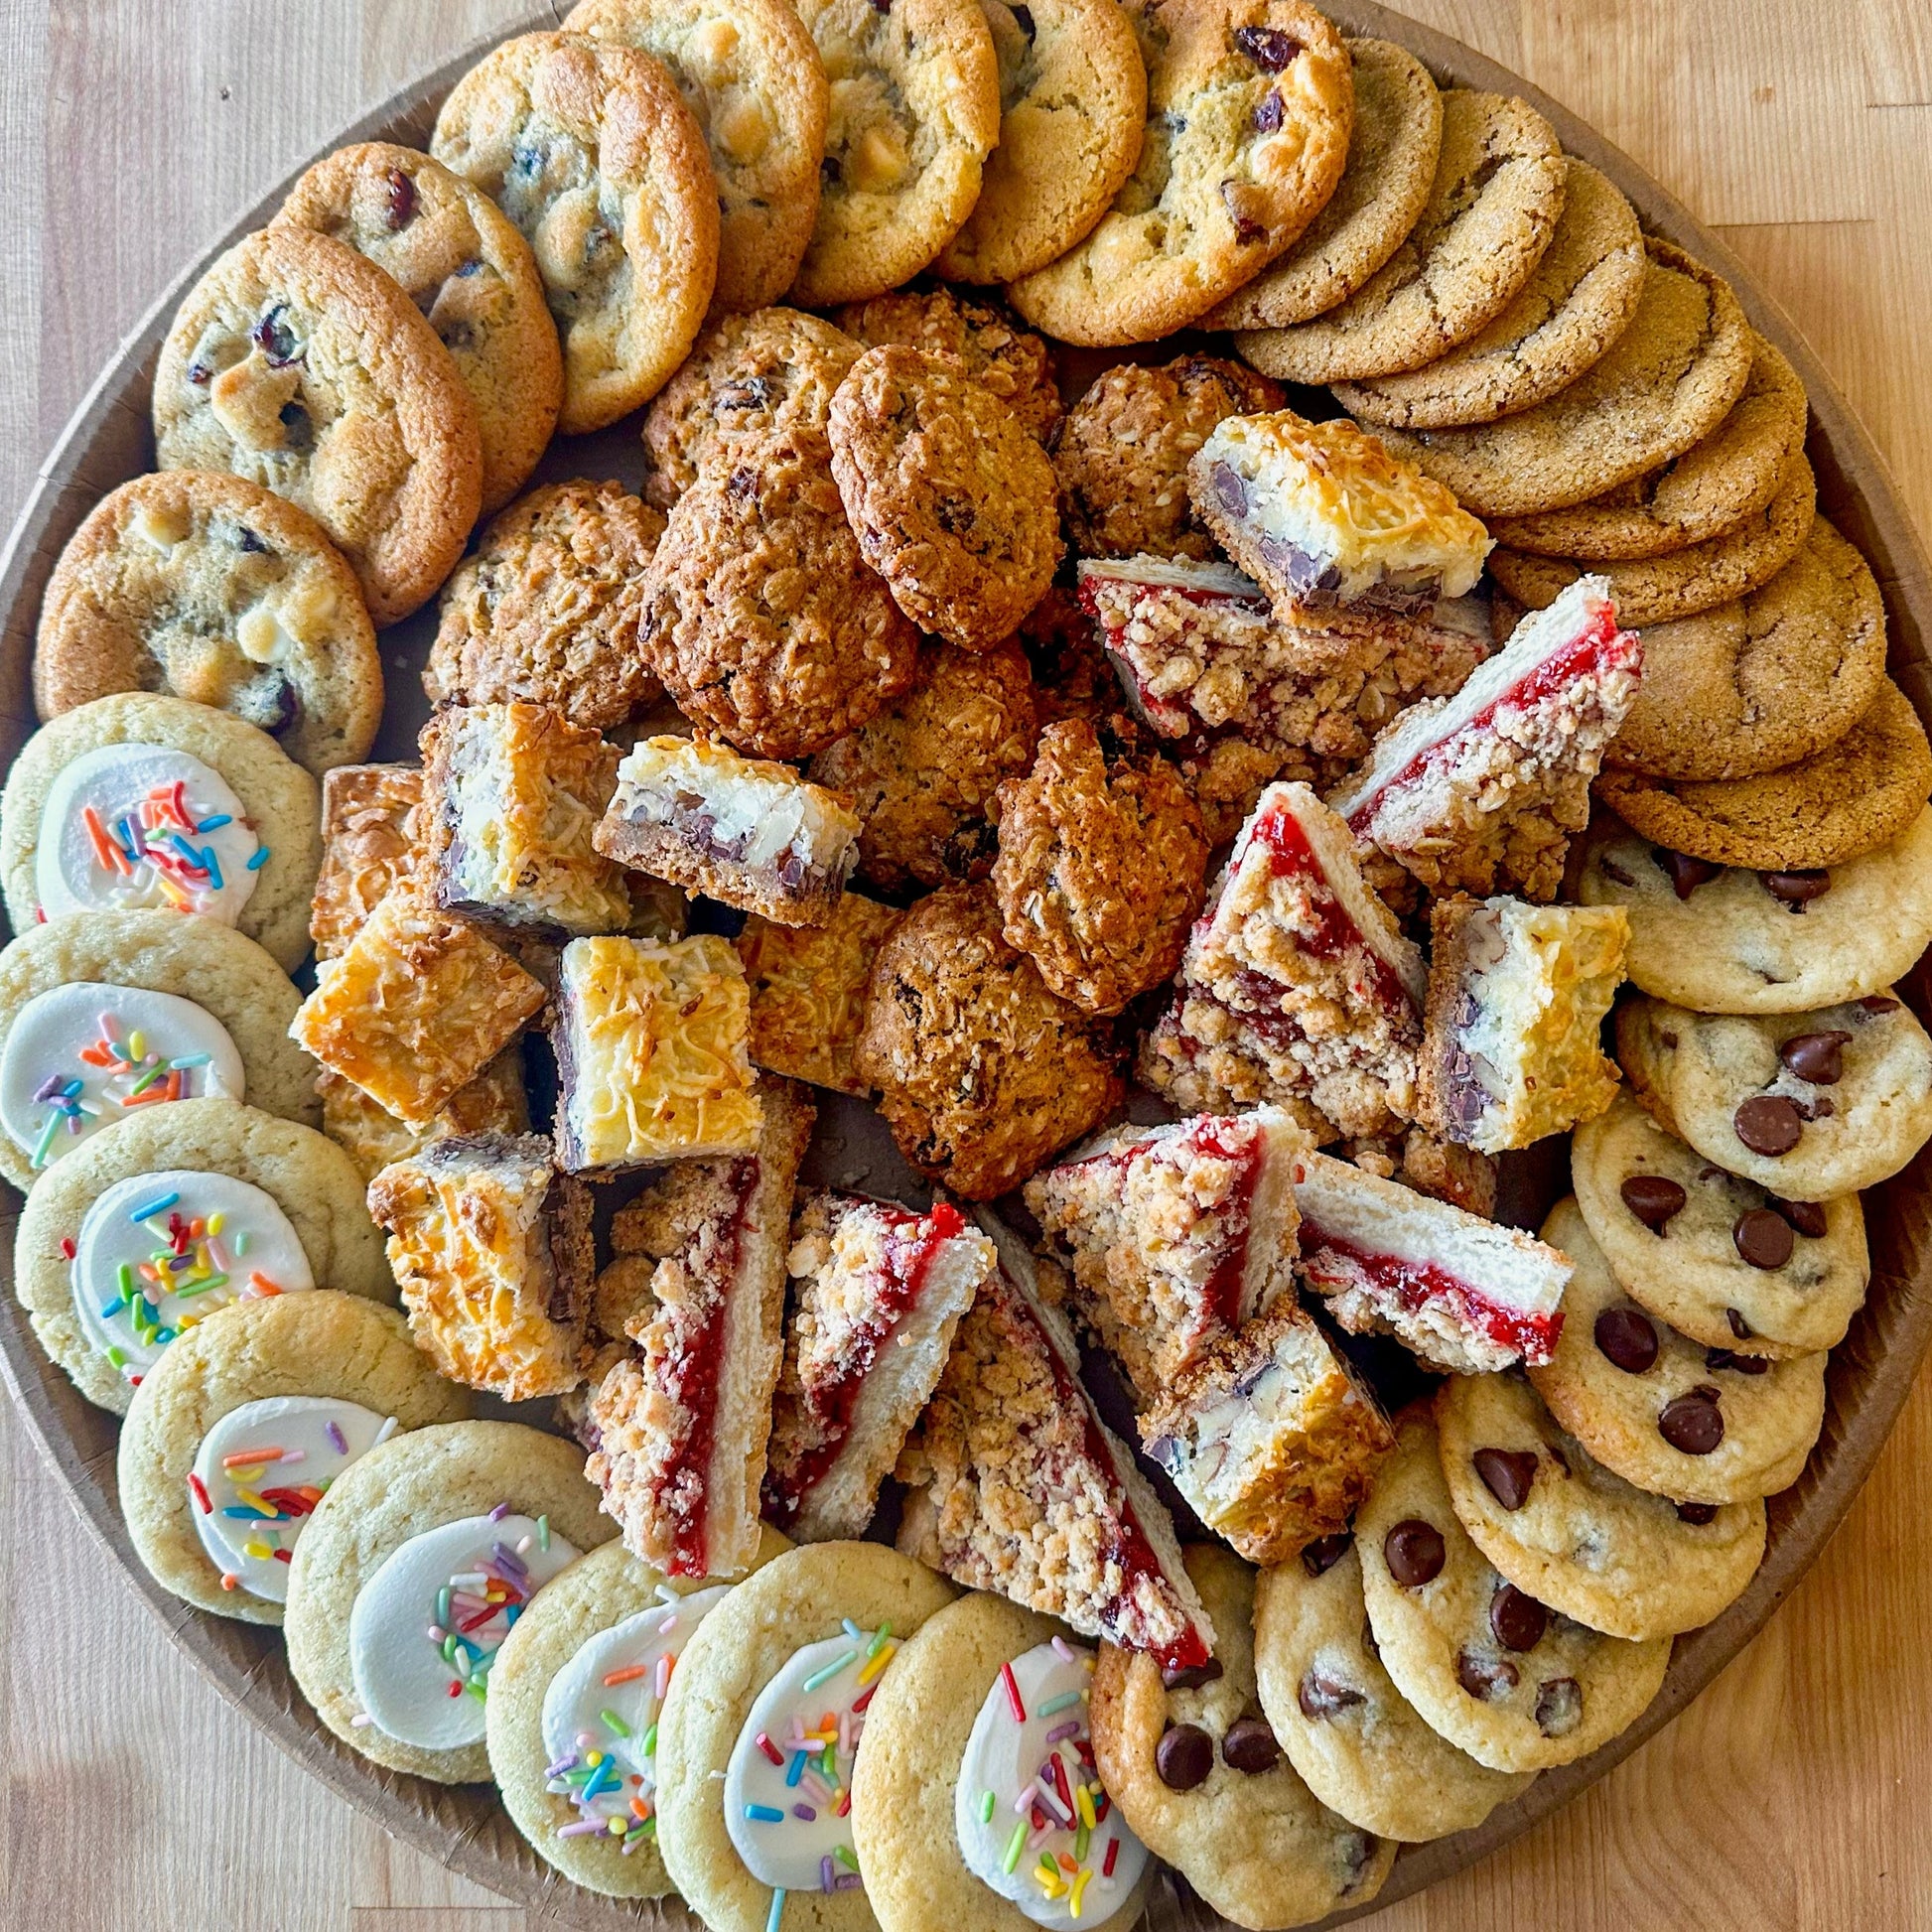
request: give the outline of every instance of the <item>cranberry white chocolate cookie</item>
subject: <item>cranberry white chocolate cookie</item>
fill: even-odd
[[[803,779],[789,766],[743,757],[709,740],[664,736],[641,739],[617,766],[616,789],[594,834],[597,851],[624,865],[669,881],[693,896],[700,894],[785,925],[821,925],[832,915],[858,858],[859,820],[837,795]]]
[[[1476,1373],[1503,1368],[1518,1360],[1549,1361],[1564,1326],[1562,1304],[1570,1270],[1565,1255],[1531,1237],[1326,1156],[1311,1153],[1302,1158],[1296,1185],[1301,1220],[1302,1276],[1310,1291],[1326,1299],[1331,1315],[1350,1332],[1390,1330],[1428,1364],[1453,1372]]]
[[[1186,950],[1173,1003],[1143,1045],[1141,1078],[1182,1107],[1229,1108],[1271,1101],[1288,1107],[1322,1139],[1377,1132],[1413,1111],[1415,1065],[1426,977],[1420,955],[1362,877],[1348,829],[1303,784],[1270,785],[1242,831]]]
[[[1533,906],[1516,899],[1438,898],[1431,910],[1432,964],[1418,1081],[1418,1120],[1432,1132],[1490,1155],[1525,1146],[1600,1113],[1614,1096],[1617,1071],[1598,1046],[1601,1025],[1622,978],[1628,923],[1619,908]]]
[[[1544,611],[1525,616],[1505,647],[1476,670],[1451,699],[1413,707],[1378,739],[1370,761],[1330,799],[1352,832],[1401,863],[1434,892],[1456,888],[1482,894],[1512,886],[1534,900],[1552,899],[1560,883],[1569,837],[1587,823],[1589,786],[1606,747],[1634,699],[1642,669],[1642,641],[1618,625],[1615,610],[1596,579],[1584,578]]]
[[[960,1318],[996,1263],[992,1243],[943,1201],[923,1215],[893,1203],[822,1192],[807,1199],[797,1212],[786,1266],[794,1284],[762,1491],[764,1514],[793,1539],[808,1543],[860,1537],[871,1520],[879,1491],[942,1371]]]
[[[1310,1146],[1308,1135],[1284,1111],[1265,1106],[1232,1117],[1201,1117],[1147,1129],[1118,1128],[1028,1181],[1024,1196],[1051,1249],[1069,1267],[1078,1316],[1118,1360],[1145,1401],[1157,1396],[1213,1341],[1231,1334],[1292,1291],[1296,1243],[1295,1169]]]
[[[759,1067],[833,1090],[866,1098],[872,1090],[855,1065],[864,1024],[873,959],[901,915],[898,910],[849,891],[841,896],[822,926],[800,927],[776,924],[753,914],[736,942],[750,990],[750,1057]]]
[[[601,1283],[597,1306],[598,1324],[630,1342],[597,1384],[586,1412],[596,1446],[587,1469],[633,1554],[672,1577],[737,1576],[753,1562],[759,1546],[759,1500],[780,1365],[786,1256],[794,1180],[813,1125],[813,1108],[788,1082],[760,1082],[761,1123],[755,1152],[723,1160],[674,1162],[625,1212],[646,1281],[634,1313],[614,1330]]]

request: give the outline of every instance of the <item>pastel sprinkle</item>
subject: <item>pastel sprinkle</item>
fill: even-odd
[[[774,1888],[765,1926],[765,1932],[778,1932],[783,1913],[786,1894],[784,1888]]]
[[[1017,1869],[1028,1836],[1028,1825],[1023,1819],[1015,1828],[1007,1846],[1003,1862],[1003,1870],[1010,1875]]]
[[[745,1817],[749,1822],[775,1823],[783,1822],[785,1814],[781,1809],[761,1804],[748,1803],[745,1807]]]
[[[982,1792],[979,1815],[982,1825],[989,1824],[992,1820],[996,1805],[996,1798],[993,1790],[989,1788]]]
[[[347,1450],[346,1441],[340,1427],[335,1421],[331,1420],[325,1424],[325,1434],[332,1448],[340,1454],[346,1454]]]
[[[760,1730],[756,1737],[756,1745],[773,1766],[782,1766],[785,1760],[784,1756],[772,1742],[766,1732]],[[641,1673],[647,1667],[639,1666],[635,1668]]]
[[[627,1738],[632,1734],[630,1728],[618,1714],[607,1708],[600,1713],[601,1722],[619,1737]]]
[[[268,862],[271,850],[265,846],[259,846],[255,854],[246,863],[246,869],[251,872],[257,871]]]
[[[1075,1659],[1075,1653],[1062,1636],[1055,1634],[1050,1641],[1055,1654],[1061,1662],[1072,1663]]]
[[[855,1872],[859,1871],[859,1864],[855,1853],[850,1848],[842,1844],[835,1848],[834,1856],[851,1870]]]
[[[855,1649],[844,1654],[806,1679],[801,1688],[803,1693],[808,1695],[813,1693],[839,1674],[858,1659],[860,1653]]]
[[[815,1822],[818,1815],[813,1807],[801,1803],[793,1806],[791,1815],[800,1820],[806,1822]]]
[[[877,1657],[891,1639],[893,1634],[893,1624],[889,1621],[884,1621],[871,1641],[866,1653],[868,1661]]]
[[[613,1687],[633,1681],[648,1674],[649,1666],[639,1663],[606,1674],[601,1681],[605,1687]],[[763,1740],[763,1733],[759,1733],[759,1739]]]
[[[1003,1662],[1000,1671],[1001,1680],[1007,1694],[1010,1708],[1016,1724],[1024,1725],[1027,1721],[1026,1710],[1010,1662]]]
[[[1036,1707],[1035,1716],[1043,1719],[1053,1716],[1082,1702],[1085,1693],[1079,1689],[1061,1694]]]
[[[132,1211],[128,1218],[132,1223],[139,1224],[177,1204],[181,1198],[179,1192],[170,1192]]]
[[[1079,1719],[1070,1719],[1047,1733],[1045,1741],[1049,1744],[1056,1744],[1076,1735],[1080,1728]]]

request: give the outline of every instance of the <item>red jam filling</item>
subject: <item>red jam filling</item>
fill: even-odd
[[[1318,1280],[1327,1278],[1320,1264],[1323,1249],[1351,1265],[1348,1272],[1364,1279],[1371,1293],[1406,1311],[1413,1311],[1431,1303],[1446,1305],[1455,1319],[1485,1335],[1494,1344],[1520,1354],[1531,1365],[1544,1365],[1552,1358],[1563,1324],[1563,1311],[1532,1311],[1515,1309],[1484,1296],[1479,1289],[1431,1261],[1416,1262],[1385,1252],[1371,1252],[1303,1218],[1301,1229],[1305,1271]]]

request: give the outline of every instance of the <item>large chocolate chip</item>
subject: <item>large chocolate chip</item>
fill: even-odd
[[[1758,1207],[1741,1214],[1733,1225],[1733,1244],[1740,1258],[1752,1267],[1767,1271],[1782,1268],[1790,1259],[1795,1243],[1792,1225],[1769,1207]]]
[[[1665,1441],[1680,1452],[1691,1455],[1704,1455],[1713,1452],[1723,1441],[1725,1426],[1717,1389],[1702,1385],[1668,1402],[1659,1413],[1658,1429]]]
[[[1636,883],[1635,877],[1614,861],[1604,858],[1599,860],[1600,870],[1613,882],[1625,887],[1633,887]]]
[[[1671,1218],[1684,1209],[1688,1197],[1683,1185],[1665,1176],[1639,1173],[1631,1175],[1622,1182],[1619,1191],[1623,1203],[1638,1220],[1653,1231],[1662,1234]]]
[[[1302,50],[1302,44],[1283,30],[1261,27],[1244,26],[1235,29],[1232,37],[1237,47],[1258,67],[1267,71],[1280,71],[1286,69]]]
[[[1849,1031],[1829,1030],[1795,1035],[1785,1041],[1778,1053],[1783,1063],[1795,1076],[1814,1084],[1836,1084],[1843,1076],[1843,1048],[1853,1038]]]
[[[1863,997],[1857,1003],[1863,1011],[1873,1014],[1883,1014],[1896,1010],[1901,1003],[1897,999],[1887,996],[1875,995]]]
[[[1459,1685],[1471,1697],[1484,1702],[1496,1700],[1519,1682],[1519,1673],[1516,1666],[1506,1660],[1484,1658],[1465,1646],[1457,1652],[1456,1671]]]
[[[1191,1790],[1203,1782],[1211,1772],[1214,1752],[1212,1740],[1206,1731],[1193,1725],[1181,1724],[1170,1727],[1158,1741],[1156,1749],[1156,1769],[1164,1784],[1175,1791]]]
[[[1212,466],[1210,479],[1215,497],[1229,514],[1236,517],[1246,516],[1248,505],[1248,494],[1243,479],[1226,463],[1218,463]]]
[[[1301,1554],[1305,1569],[1311,1578],[1321,1576],[1345,1555],[1352,1542],[1352,1537],[1347,1531],[1338,1534],[1317,1539],[1305,1546]]]
[[[1593,1337],[1598,1351],[1616,1367],[1627,1374],[1643,1374],[1653,1366],[1658,1356],[1659,1344],[1654,1325],[1641,1311],[1633,1308],[1612,1308],[1599,1311],[1593,1325]]]
[[[1223,1667],[1218,1660],[1211,1657],[1200,1665],[1180,1666],[1162,1669],[1162,1681],[1167,1690],[1196,1689],[1218,1680],[1223,1676]]]
[[[1704,1526],[1714,1522],[1718,1514],[1718,1504],[1686,1502],[1677,1505],[1677,1512],[1681,1520],[1693,1526]]]
[[[1750,1376],[1762,1375],[1769,1372],[1771,1364],[1768,1358],[1746,1354],[1723,1348],[1708,1348],[1706,1367],[1714,1371],[1729,1371]]]
[[[1695,890],[1720,876],[1723,868],[1714,863],[1658,847],[1655,852],[1657,862],[1670,878],[1677,897],[1686,901]]]
[[[1727,1323],[1735,1337],[1742,1339],[1750,1338],[1753,1332],[1739,1311],[1734,1308],[1725,1308],[1725,1314]]]
[[[286,320],[286,304],[276,303],[261,316],[251,331],[251,340],[263,352],[265,359],[271,367],[283,367],[299,357],[300,351],[293,330]]]
[[[1405,1587],[1415,1588],[1425,1587],[1440,1574],[1446,1560],[1446,1547],[1442,1535],[1427,1521],[1408,1519],[1391,1528],[1384,1540],[1383,1553],[1385,1562],[1394,1582]]]
[[[1486,1446],[1474,1451],[1471,1460],[1477,1475],[1503,1508],[1512,1512],[1521,1508],[1530,1496],[1540,1459],[1535,1451],[1512,1451]]]
[[[1538,1726],[1546,1736],[1557,1737],[1573,1732],[1581,1723],[1583,1712],[1583,1692],[1577,1680],[1568,1676],[1543,1681],[1539,1688],[1535,1714]]]
[[[1226,1731],[1221,1745],[1223,1759],[1232,1769],[1256,1776],[1271,1769],[1281,1760],[1281,1747],[1264,1719],[1248,1716],[1237,1720]]]
[[[1824,896],[1830,889],[1830,874],[1824,870],[1761,872],[1760,877],[1766,890],[1794,912],[1802,912],[1810,902]]]
[[[1546,1606],[1512,1585],[1503,1583],[1492,1597],[1489,1613],[1490,1626],[1498,1641],[1511,1651],[1521,1653],[1533,1649],[1547,1630],[1550,1614]]]
[[[1813,1239],[1823,1238],[1828,1230],[1828,1217],[1824,1203],[1814,1202],[1789,1201],[1775,1198],[1770,1203],[1798,1234]]]
[[[1023,4],[1009,8],[1014,21],[1028,41],[1035,39],[1036,31],[1035,19],[1031,9]]]
[[[1733,1116],[1733,1128],[1737,1138],[1751,1152],[1766,1157],[1782,1156],[1797,1146],[1803,1131],[1803,1117],[1791,1099],[1781,1095],[1762,1094],[1753,1096],[1740,1103]]]
[[[1365,1703],[1365,1693],[1311,1668],[1302,1680],[1297,1693],[1300,1710],[1311,1722],[1330,1721],[1341,1712]]]

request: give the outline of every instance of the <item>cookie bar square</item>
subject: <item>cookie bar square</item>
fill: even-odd
[[[1522,1147],[1602,1113],[1616,1093],[1617,1070],[1599,1048],[1600,1025],[1623,978],[1629,919],[1621,907],[1535,906],[1507,897],[1480,901],[1459,897],[1438,900],[1432,908],[1432,963],[1418,1081],[1418,1119],[1432,1132],[1491,1155]]]
[[[857,863],[861,821],[836,794],[806,780],[787,764],[742,757],[722,744],[673,736],[644,738],[622,759],[609,809],[594,833],[598,851],[629,867],[787,926],[818,926],[828,918]]]
[[[520,1048],[513,1044],[497,1055],[477,1077],[451,1097],[427,1126],[419,1129],[406,1126],[353,1083],[325,1068],[317,1078],[325,1133],[346,1152],[366,1183],[382,1168],[419,1152],[435,1138],[487,1133],[518,1135],[529,1132],[529,1108]]]
[[[1318,1153],[1305,1157],[1297,1182],[1304,1284],[1326,1301],[1331,1314],[1349,1332],[1390,1332],[1429,1365],[1452,1373],[1485,1373],[1522,1361],[1537,1367],[1550,1361],[1562,1328],[1562,1297],[1573,1271],[1567,1256],[1531,1237]]]
[[[419,809],[423,791],[422,767],[405,763],[369,763],[336,766],[324,775],[322,787],[322,860],[315,887],[310,929],[319,960],[339,956],[394,885],[418,875],[427,848]]]
[[[1472,590],[1492,543],[1483,524],[1461,508],[1450,490],[1398,458],[1344,417],[1314,424],[1287,410],[1222,420],[1188,463],[1189,494],[1197,512],[1237,565],[1263,585],[1278,612],[1370,608],[1408,614]]]
[[[1368,1492],[1375,1470],[1394,1445],[1394,1435],[1373,1394],[1306,1312],[1289,1298],[1239,1331],[1219,1337],[1138,1421],[1147,1452],[1168,1471],[1196,1515],[1248,1561],[1263,1566],[1285,1562],[1317,1538],[1343,1531]]]
[[[759,1066],[840,1092],[866,1098],[873,1091],[855,1064],[863,1031],[873,958],[901,915],[898,910],[849,891],[840,897],[823,925],[799,927],[773,923],[753,914],[735,941],[750,988],[751,1058]]]
[[[1070,1267],[1073,1302],[1082,1319],[1121,1365],[1144,1400],[1153,1397],[1213,1342],[1235,1331],[1284,1294],[1292,1295],[1297,1223],[1294,1188],[1295,1164],[1312,1147],[1308,1133],[1280,1108],[1264,1107],[1232,1117],[1205,1116],[1145,1130],[1122,1127],[1028,1182],[1024,1197],[1055,1252]]]
[[[445,909],[514,934],[554,938],[624,930],[631,918],[631,899],[621,871],[592,845],[597,821],[611,795],[619,754],[594,731],[574,726],[559,713],[529,703],[440,708],[418,741],[424,757],[424,810],[437,898]]]
[[[907,1491],[897,1547],[968,1587],[988,1589],[1067,1622],[1075,1631],[1155,1656],[1168,1669],[1199,1668],[1212,1654],[1214,1631],[1182,1563],[1171,1519],[1119,1441],[1105,1428],[1078,1378],[1075,1342],[1063,1316],[1041,1301],[1035,1263],[1010,1231],[989,1223],[1001,1260],[960,1324],[940,1383],[901,1454],[897,1473]]]
[[[1349,830],[1304,783],[1275,783],[1266,788],[1239,835],[1204,915],[1193,929],[1172,1004],[1143,1044],[1140,1072],[1148,1084],[1191,1111],[1230,1112],[1267,1101],[1287,1107],[1322,1139],[1380,1133],[1411,1113],[1426,974],[1420,954],[1364,880]]]
[[[859,1538],[873,1515],[881,1485],[939,1378],[961,1317],[995,1265],[994,1244],[944,1201],[923,1215],[891,1203],[821,1192],[798,1210],[787,1266],[796,1283],[762,1494],[766,1517],[797,1542]]]
[[[554,1171],[549,1140],[535,1135],[479,1134],[446,1138],[379,1172],[368,1187],[369,1212],[388,1234],[387,1251],[417,1346],[452,1380],[516,1402],[561,1394],[577,1386],[594,1263],[591,1196],[588,1186]]]
[[[610,936],[574,940],[562,951],[553,1041],[559,1078],[557,1126],[560,1165],[570,1172],[612,1172],[678,1159],[753,1152],[761,1118],[749,1055],[749,991],[736,953],[728,941],[714,934],[665,943]]]
[[[1329,801],[1356,837],[1371,841],[1434,892],[1516,890],[1532,899],[1549,901],[1560,887],[1569,835],[1587,824],[1590,787],[1604,753],[1636,697],[1644,656],[1638,635],[1620,628],[1605,578],[1582,577],[1547,608],[1523,617],[1503,650],[1483,663],[1451,699],[1413,707],[1377,739],[1371,759]]]
[[[603,1376],[587,1410],[597,1444],[587,1469],[633,1555],[672,1576],[732,1577],[748,1569],[758,1549],[759,1492],[781,1360],[788,1233],[796,1174],[815,1116],[800,1088],[777,1079],[759,1085],[762,1119],[756,1152],[726,1159],[675,1163],[626,1210],[626,1241],[634,1247],[605,1271],[630,1270],[649,1284],[640,1294],[628,1282],[598,1285],[598,1318],[634,1341]]]
[[[290,1028],[291,1036],[331,1070],[354,1084],[405,1124],[422,1129],[509,1043],[545,1004],[544,987],[473,925],[438,908],[418,884],[389,892],[342,953],[319,971],[317,988],[303,1003]]]

